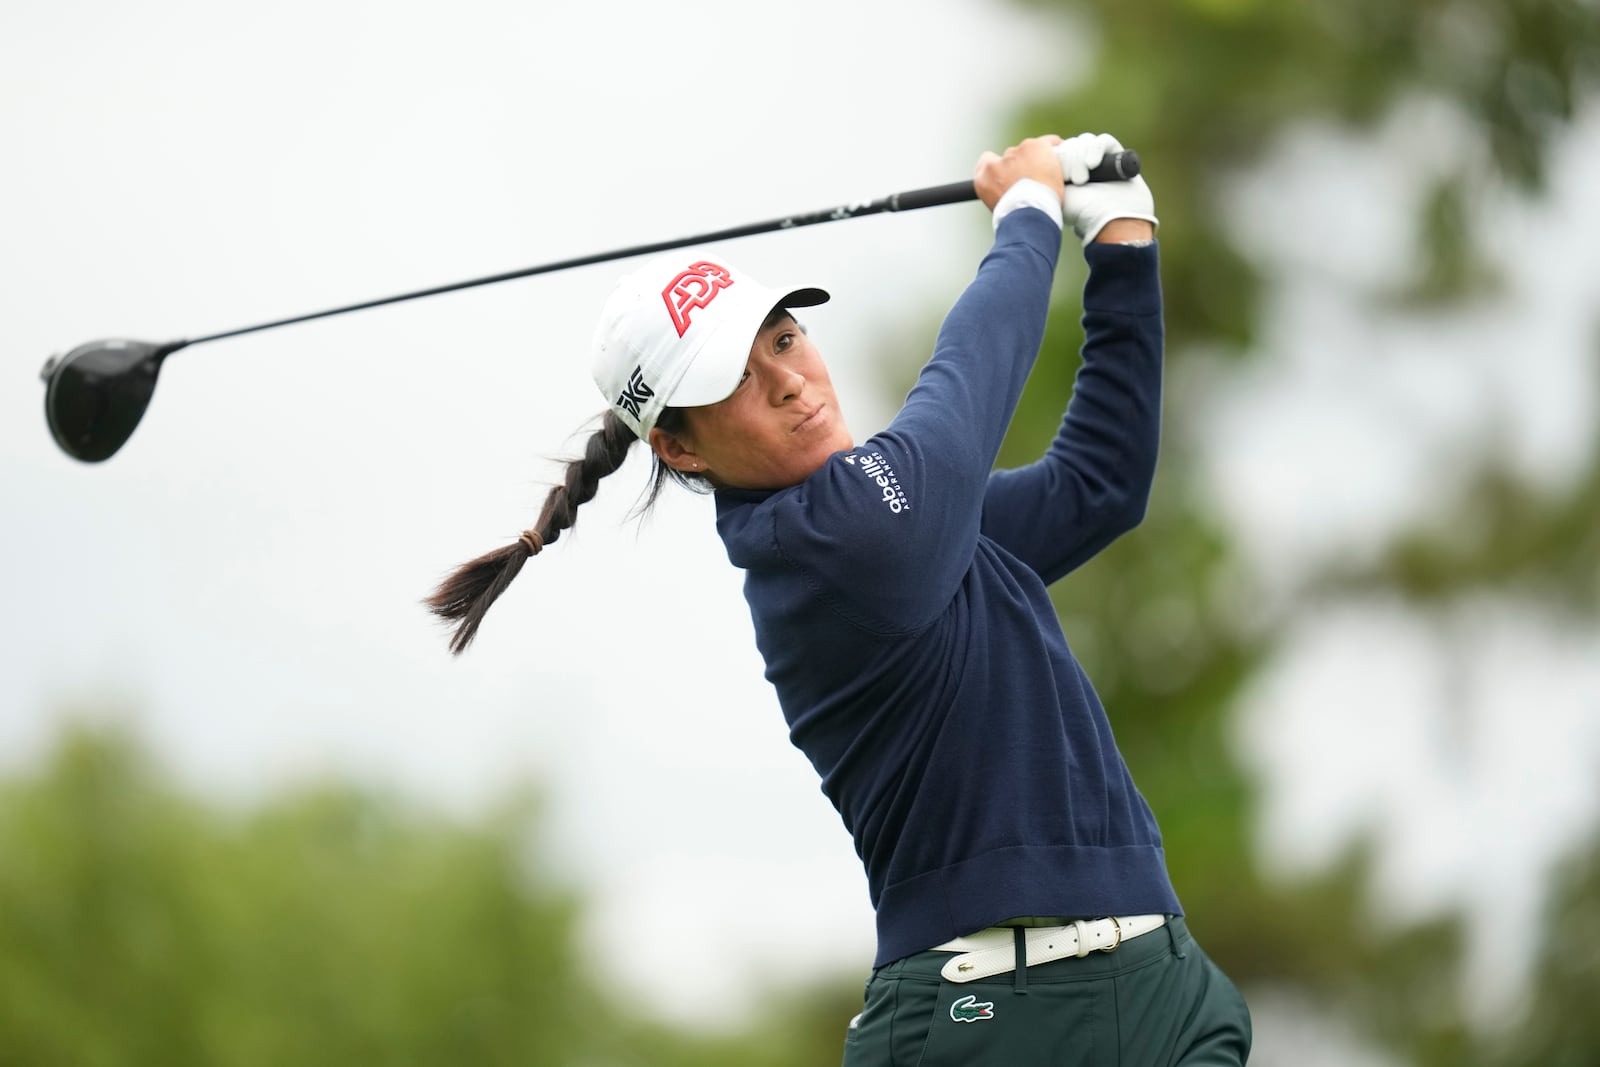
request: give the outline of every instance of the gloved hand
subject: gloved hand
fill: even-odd
[[[1111,135],[1084,133],[1063,141],[1056,149],[1066,183],[1063,203],[1065,216],[1084,245],[1088,245],[1109,221],[1119,218],[1145,219],[1154,226],[1159,222],[1153,212],[1153,196],[1141,175],[1125,181],[1088,182],[1088,173],[1107,153],[1122,150],[1121,144]]]

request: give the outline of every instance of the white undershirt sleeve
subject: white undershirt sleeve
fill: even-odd
[[[993,211],[993,224],[996,229],[1005,216],[1018,208],[1033,207],[1045,212],[1055,223],[1058,229],[1063,227],[1061,195],[1035,179],[1023,178],[1011,185],[997,202]]]

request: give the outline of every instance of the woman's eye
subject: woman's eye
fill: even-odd
[[[786,332],[778,336],[775,342],[775,350],[780,352],[791,346],[794,342],[794,334],[791,332]]]

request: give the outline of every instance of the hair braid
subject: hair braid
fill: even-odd
[[[493,550],[457,568],[424,603],[440,618],[457,623],[450,645],[452,653],[459,655],[472,641],[487,610],[517,576],[526,560],[576,524],[578,507],[595,497],[600,479],[619,469],[637,438],[614,412],[606,411],[599,428],[587,440],[582,458],[568,461],[563,481],[550,489],[534,527],[507,546]]]
[[[534,528],[543,538],[545,545],[555,542],[563,531],[576,525],[578,507],[592,499],[597,492],[600,479],[614,472],[623,462],[630,447],[638,439],[614,412],[608,411],[603,415],[601,427],[590,436],[585,445],[583,458],[568,463],[563,483],[550,489]]]

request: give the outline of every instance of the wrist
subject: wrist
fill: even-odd
[[[1001,221],[1011,212],[1023,207],[1034,207],[1046,213],[1060,230],[1064,226],[1060,193],[1035,180],[1025,178],[1019,180],[1007,189],[994,206],[992,218],[993,226],[997,231]]]
[[[1116,218],[1107,222],[1093,239],[1099,243],[1127,243],[1152,241],[1155,236],[1155,226],[1145,219],[1131,218]]]

